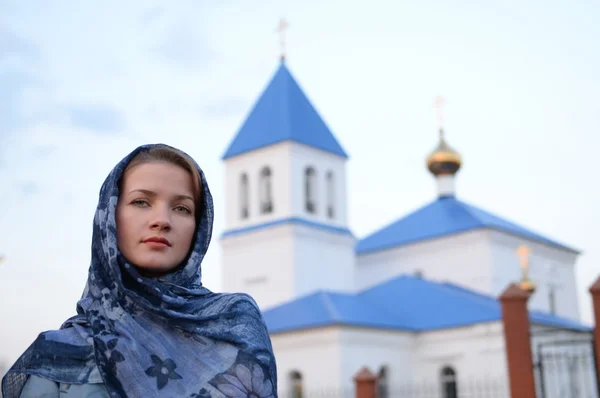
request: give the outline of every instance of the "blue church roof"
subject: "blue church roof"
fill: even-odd
[[[355,294],[336,293],[320,291],[264,311],[264,317],[270,333],[275,333],[335,325],[340,325],[419,332],[461,327],[488,322],[501,321],[502,317],[500,302],[493,297],[477,293],[453,284],[434,282],[412,276],[400,276],[396,278]],[[530,320],[532,324],[581,331],[592,331],[590,327],[568,319],[537,311],[530,311]]]
[[[449,235],[476,229],[487,228],[504,232],[577,253],[578,251],[511,222],[500,218],[459,200],[454,197],[442,197],[362,239],[356,243],[355,251],[359,255],[425,240]]]
[[[282,63],[261,95],[238,132],[230,144],[222,158],[225,159],[284,141],[293,141],[346,158],[348,156],[310,102],[283,62]]]

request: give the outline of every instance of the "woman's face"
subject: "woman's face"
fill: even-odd
[[[134,166],[124,174],[116,214],[118,247],[127,260],[138,268],[143,275],[154,276],[164,275],[180,265],[189,252],[194,235],[196,225],[193,183],[191,175],[181,167],[164,162],[154,162]]]

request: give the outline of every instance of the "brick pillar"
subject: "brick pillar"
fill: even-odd
[[[363,367],[354,377],[355,387],[355,398],[377,398],[377,376],[372,373],[367,367]]]
[[[597,373],[598,377],[600,377],[600,276],[589,290],[592,296],[594,319],[594,336],[595,350]],[[600,383],[600,379],[598,382]]]
[[[530,339],[530,327],[527,303],[530,295],[516,284],[510,284],[499,297],[501,304],[505,344],[508,368],[510,391],[511,398],[536,398],[531,342]]]

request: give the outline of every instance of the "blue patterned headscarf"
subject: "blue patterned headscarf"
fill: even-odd
[[[88,279],[83,295],[77,305],[77,314],[65,322],[59,330],[41,333],[9,371],[1,383],[4,398],[18,397],[28,375],[36,375],[59,382],[74,384],[103,383],[112,397],[177,397],[196,398],[239,397],[277,397],[276,365],[269,336],[259,308],[250,296],[243,294],[219,294],[210,291],[201,284],[201,264],[210,243],[213,223],[213,202],[204,174],[196,164],[202,179],[203,202],[192,250],[186,260],[175,272],[160,278],[145,278],[118,251],[115,213],[119,192],[119,182],[128,163],[137,154],[154,146],[148,145],[136,149],[122,160],[110,173],[101,188],[93,225],[92,256]]]

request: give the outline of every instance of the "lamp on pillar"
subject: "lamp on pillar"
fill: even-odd
[[[535,398],[535,380],[532,350],[530,336],[530,330],[529,313],[526,305],[531,295],[522,286],[513,283],[508,286],[499,297],[501,303],[504,337],[509,380],[510,394],[510,398]]]
[[[522,245],[517,249],[517,255],[519,256],[522,273],[521,281],[519,283],[520,288],[525,291],[529,293],[530,295],[534,293],[536,289],[535,283],[530,279],[529,275],[530,263],[529,256],[531,253],[531,249],[526,246]]]

